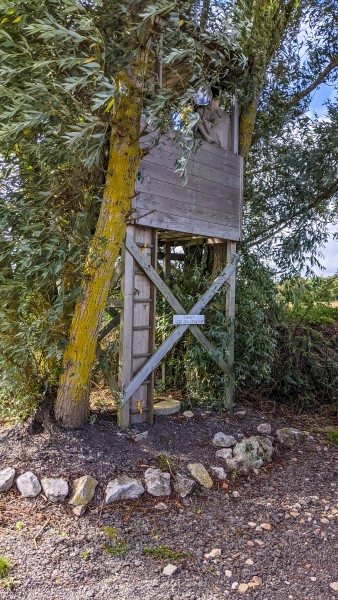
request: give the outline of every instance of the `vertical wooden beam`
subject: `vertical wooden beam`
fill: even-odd
[[[134,377],[154,352],[155,342],[155,327],[156,293],[154,284],[140,266],[135,262],[134,275],[134,298],[133,321],[133,345],[132,376]],[[152,372],[148,379],[135,391],[130,400],[130,424],[145,422],[152,423],[154,375]],[[134,239],[146,263],[156,269],[157,261],[157,230],[152,228],[136,225],[134,233]]]
[[[234,376],[233,372],[234,362],[234,336],[235,322],[234,324],[235,316],[235,295],[236,273],[235,268],[228,280],[227,292],[226,293],[226,315],[228,323],[229,339],[229,349],[228,364],[230,368],[230,374],[226,376],[226,396],[225,400],[226,408],[230,410],[233,406],[234,388]],[[236,243],[231,241],[227,241],[227,262],[231,261],[236,251]]]
[[[132,370],[133,356],[133,314],[134,292],[134,282],[135,276],[134,274],[135,262],[131,254],[123,248],[122,253],[122,259],[124,263],[124,271],[121,283],[121,288],[123,303],[123,308],[121,312],[120,335],[119,368],[119,387],[120,391],[126,388],[130,382],[133,376]],[[123,429],[128,428],[130,423],[130,402],[128,401],[123,407],[118,409],[118,425]],[[134,233],[135,227],[131,225],[127,225],[127,234],[134,238]]]
[[[239,148],[239,109],[237,101],[236,100],[232,108],[231,121],[231,150],[234,154],[238,154]]]
[[[170,280],[171,270],[171,242],[164,243],[163,273],[163,279],[167,284]],[[166,361],[167,360],[163,359],[161,369],[162,367],[162,385],[165,386],[166,380]],[[164,333],[162,337],[162,343],[165,339]]]

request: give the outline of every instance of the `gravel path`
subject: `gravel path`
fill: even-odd
[[[182,416],[158,419],[145,441],[134,442],[125,436],[117,435],[116,424],[104,421],[86,427],[80,432],[60,432],[54,437],[44,434],[29,436],[24,430],[16,428],[0,431],[0,468],[13,465],[19,474],[30,468],[38,475],[63,476],[70,480],[82,474],[94,475],[101,483],[85,517],[76,518],[67,504],[53,505],[40,496],[32,501],[22,499],[15,488],[0,497],[0,553],[12,558],[13,589],[0,588],[0,598],[65,600],[108,599],[215,600],[244,597],[260,600],[332,600],[338,597],[329,584],[338,581],[336,528],[337,498],[335,470],[337,451],[311,435],[301,447],[275,456],[272,464],[249,477],[229,480],[225,486],[216,482],[212,491],[200,490],[190,498],[182,500],[174,495],[161,499],[144,495],[140,500],[105,506],[102,501],[105,484],[116,474],[142,475],[160,453],[165,453],[181,465],[199,460],[207,467],[223,464],[215,459],[215,449],[211,443],[213,434],[219,430],[237,436],[255,434],[257,425],[262,422],[262,414],[251,414],[240,420],[225,420],[216,415],[201,413],[187,422]],[[147,547],[163,553],[163,545],[180,554],[173,558],[158,559],[145,554]],[[163,568],[169,563],[178,565],[178,569],[170,578],[162,574]],[[241,594],[236,585],[251,582],[256,577],[257,586]],[[204,554],[216,548],[222,551],[220,558],[206,559]],[[168,509],[161,513],[154,506],[162,499]]]

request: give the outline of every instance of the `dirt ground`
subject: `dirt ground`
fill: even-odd
[[[307,430],[310,426],[296,420],[285,422],[269,415],[249,411],[245,417],[223,418],[215,413],[198,409],[194,418],[187,420],[181,414],[157,419],[147,438],[139,443],[120,433],[113,418],[103,418],[77,432],[59,431],[53,435],[43,432],[32,435],[19,426],[0,430],[0,469],[10,465],[20,474],[30,469],[38,476],[64,477],[70,482],[79,475],[90,474],[100,481],[96,494],[85,516],[76,518],[67,503],[59,505],[51,504],[41,495],[33,500],[22,499],[15,487],[0,497],[0,554],[12,558],[13,570],[0,588],[0,598],[67,600],[106,599],[216,600],[244,597],[257,600],[332,600],[338,595],[329,585],[338,581],[336,528],[337,506],[337,450],[316,433],[309,435],[303,445],[290,451],[276,450],[272,463],[248,477],[228,477],[225,485],[216,479],[210,491],[201,489],[185,500],[173,495],[169,498],[155,498],[146,494],[138,500],[105,506],[104,489],[109,480],[120,474],[142,477],[146,468],[155,465],[158,454],[165,454],[175,460],[172,469],[183,468],[188,462],[203,462],[207,469],[210,465],[225,466],[216,458],[212,437],[219,430],[237,437],[256,434],[257,425],[267,419],[275,427],[288,424]],[[235,585],[251,581],[255,576],[258,587],[241,594]],[[151,557],[147,548],[163,555],[163,545],[178,554],[164,558]],[[169,563],[178,565],[178,569],[170,578],[162,574],[163,568]],[[216,547],[222,551],[220,558],[206,559],[203,555]],[[154,507],[161,500],[168,508],[161,512]],[[263,522],[271,527],[261,529]]]

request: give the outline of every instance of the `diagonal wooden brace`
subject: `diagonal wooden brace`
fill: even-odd
[[[194,335],[198,340],[210,353],[224,372],[229,374],[229,367],[219,355],[216,346],[207,340],[207,339],[197,326],[193,325],[179,325],[170,335],[154,354],[139,371],[121,394],[121,399],[120,408],[126,403],[143,382],[161,361],[168,352],[178,341],[189,327]],[[153,268],[153,267],[146,262],[142,254],[137,246],[130,236],[126,236],[126,247],[151,280],[178,314],[187,314],[187,313],[168,287]],[[220,274],[209,288],[200,298],[188,314],[193,315],[200,314],[201,311],[218,292],[224,283],[234,271],[236,267],[237,255],[234,255],[231,261]]]

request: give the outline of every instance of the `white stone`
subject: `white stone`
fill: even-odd
[[[235,490],[235,491],[232,492],[232,496],[235,498],[239,498],[240,497],[240,493],[239,492]]]
[[[185,476],[178,473],[174,484],[174,488],[176,492],[177,493],[183,498],[187,497],[188,495],[192,493],[193,490],[196,485],[195,481]]]
[[[117,501],[122,500],[136,499],[140,497],[145,491],[143,486],[140,480],[131,478],[124,475],[110,481],[107,486],[105,498],[106,504],[110,504]]]
[[[338,592],[338,581],[336,582],[334,582],[330,583],[330,588],[335,591]]]
[[[229,578],[232,577],[232,571],[230,570],[225,570],[225,576]]]
[[[137,442],[144,441],[148,436],[148,431],[144,431],[144,432],[139,433],[134,436],[133,439],[133,440]]]
[[[14,479],[15,475],[15,469],[11,468],[12,467],[8,467],[0,471],[0,493],[5,492],[9,490],[13,484]]]
[[[35,497],[39,494],[41,490],[41,486],[39,481],[35,474],[29,471],[17,477],[16,484],[18,489],[23,497]]]
[[[166,510],[168,509],[166,508],[168,508],[166,504],[162,502],[161,502],[157,504],[156,504],[154,508],[157,510],[161,511]]]
[[[170,479],[170,474],[154,468],[148,468],[145,472],[144,476],[145,478],[146,488],[148,493],[154,496],[168,496],[171,494]]]
[[[218,447],[228,448],[235,445],[237,441],[232,435],[227,435],[223,432],[219,432],[214,435],[213,440],[213,444]]]
[[[205,488],[209,489],[213,486],[213,482],[209,474],[206,469],[202,463],[192,463],[187,465],[187,467],[191,474],[197,482]]]
[[[181,405],[180,401],[171,399],[168,399],[155,403],[153,407],[153,414],[157,416],[160,415],[164,415],[162,416],[174,414],[180,411],[181,407]]]
[[[257,426],[257,432],[263,434],[267,435],[271,435],[272,429],[271,424],[269,423],[261,423],[261,424]]]
[[[231,458],[232,458],[232,449],[230,448],[224,448],[222,449],[217,451],[216,454],[216,458],[227,460]]]
[[[191,411],[184,411],[183,414],[184,417],[188,419],[193,418],[195,416],[193,412]]]
[[[221,549],[213,549],[208,553],[204,554],[204,557],[207,559],[217,558],[221,556],[222,552]]]
[[[96,487],[98,483],[96,479],[88,475],[86,475],[77,479],[73,482],[72,491],[72,495],[68,503],[74,506],[83,506],[88,504],[92,499],[94,495]]]
[[[73,514],[74,514],[78,517],[79,517],[83,516],[87,509],[87,505],[78,505],[73,508]]]
[[[226,478],[226,473],[223,467],[212,466],[210,469],[215,475],[218,479],[223,480],[227,479]]]
[[[254,563],[254,561],[252,559],[248,558],[245,562],[246,565],[252,566]]]
[[[167,576],[171,576],[176,572],[178,567],[174,565],[170,564],[168,564],[163,570],[162,574]]]
[[[69,489],[67,481],[61,478],[43,478],[41,482],[44,493],[48,499],[52,502],[63,502],[67,495],[68,495]]]

